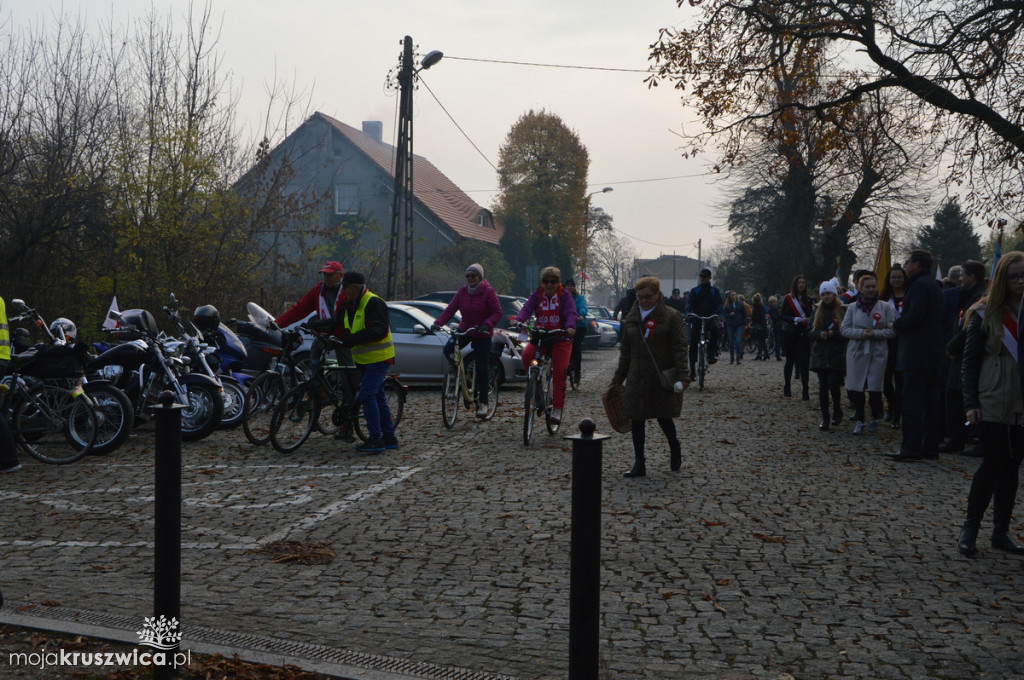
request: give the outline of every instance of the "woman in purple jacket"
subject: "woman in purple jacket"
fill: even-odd
[[[486,417],[488,410],[488,364],[494,327],[501,317],[501,306],[495,290],[483,277],[483,267],[475,262],[468,267],[465,273],[467,284],[459,288],[452,300],[431,326],[434,331],[447,323],[457,311],[461,313],[461,321],[458,327],[458,332],[468,332],[467,336],[460,338],[459,349],[471,342],[472,350],[470,356],[475,360],[476,390],[478,401],[476,416]],[[444,347],[444,354],[451,362],[454,350],[454,339]]]

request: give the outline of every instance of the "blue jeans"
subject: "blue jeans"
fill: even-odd
[[[741,360],[743,356],[743,342],[744,326],[727,326],[728,343],[731,359]]]
[[[379,439],[384,435],[394,436],[395,428],[385,395],[383,384],[391,364],[383,361],[360,366],[361,380],[358,396],[362,406],[370,439]]]

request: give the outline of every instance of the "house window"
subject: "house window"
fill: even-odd
[[[489,228],[493,228],[493,222],[492,215],[489,211],[485,210],[481,210],[478,214],[478,224],[482,227]]]
[[[358,184],[339,184],[335,186],[335,213],[341,215],[348,215],[358,213]]]

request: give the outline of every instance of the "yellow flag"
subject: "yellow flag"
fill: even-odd
[[[886,219],[886,224],[883,229],[876,256],[874,264],[874,270],[877,277],[878,287],[880,291],[884,288],[891,265],[890,235]]]

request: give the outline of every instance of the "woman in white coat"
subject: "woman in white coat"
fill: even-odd
[[[892,306],[878,298],[877,278],[872,274],[865,274],[857,281],[858,299],[848,307],[841,326],[841,335],[849,340],[847,349],[846,386],[855,410],[853,435],[863,433],[865,416],[865,390],[869,396],[871,416],[868,427],[868,432],[877,432],[878,421],[883,415],[882,394],[886,363],[889,351],[887,340],[895,336],[892,326],[896,315]]]

